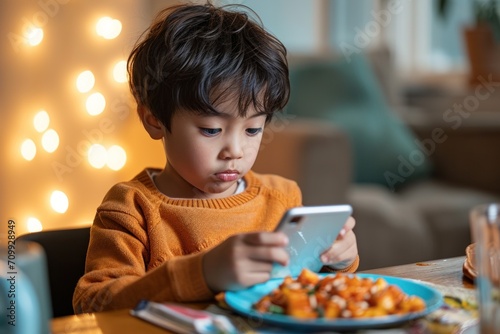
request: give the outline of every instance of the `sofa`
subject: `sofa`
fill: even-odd
[[[469,210],[477,204],[500,201],[500,185],[484,187],[484,183],[474,183],[474,170],[458,168],[463,175],[456,175],[456,165],[462,159],[469,167],[474,165],[464,156],[460,157],[461,146],[475,132],[474,147],[468,150],[483,152],[496,167],[500,167],[500,152],[492,150],[494,143],[500,143],[500,127],[487,126],[491,121],[481,124],[480,117],[470,117],[457,129],[435,117],[426,117],[425,113],[391,104],[387,88],[388,83],[382,81],[378,62],[364,55],[358,63],[347,62],[343,59],[322,57],[320,61],[302,60],[296,63],[291,62],[291,77],[292,93],[288,108],[267,126],[259,155],[254,168],[256,172],[273,173],[296,180],[303,191],[303,205],[318,205],[347,203],[352,205],[359,251],[361,259],[360,270],[464,255],[466,246],[471,242],[468,215]],[[489,177],[494,183],[497,176],[492,173]],[[331,92],[330,82],[337,91]],[[481,181],[489,178],[483,174]]]

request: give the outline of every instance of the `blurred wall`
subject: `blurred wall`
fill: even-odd
[[[140,124],[135,112],[135,104],[130,95],[127,83],[116,82],[113,78],[113,67],[117,61],[126,59],[137,38],[148,25],[156,9],[177,1],[109,0],[76,1],[61,0],[5,0],[0,3],[0,90],[1,119],[0,212],[0,234],[5,234],[9,220],[14,220],[17,235],[27,233],[29,218],[37,218],[41,225],[31,223],[31,230],[89,225],[92,221],[97,207],[108,189],[118,181],[129,179],[146,166],[161,166],[165,163],[160,142],[151,140]],[[98,169],[89,164],[87,150],[92,143],[98,143],[107,148],[117,144],[126,151],[126,164],[119,170],[113,170],[106,166]],[[104,15],[122,21],[122,32],[115,39],[106,39],[96,34],[96,22]],[[102,114],[92,116],[87,113],[86,100],[91,93],[99,92],[105,97],[106,105]],[[81,93],[76,89],[76,78],[84,70],[91,70],[95,78],[95,85],[89,92]],[[63,191],[67,196],[69,205],[64,213],[55,212],[50,203],[51,194],[55,190]],[[52,129],[59,135],[59,145],[52,154],[42,148],[42,138],[47,129]],[[39,45],[31,46],[26,43],[25,30],[35,25],[43,29],[44,38]],[[35,130],[33,120],[38,111],[44,109],[50,117],[48,128],[41,132]],[[21,145],[27,139],[32,140],[36,147],[36,154],[30,162],[21,155]]]

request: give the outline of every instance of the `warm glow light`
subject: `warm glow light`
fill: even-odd
[[[99,169],[105,166],[108,160],[108,153],[105,147],[99,144],[94,144],[92,145],[91,145],[88,151],[88,161],[92,167]]]
[[[85,93],[89,91],[93,88],[95,83],[95,79],[94,75],[90,70],[86,70],[79,74],[77,78],[76,85],[79,92],[84,93]]]
[[[113,39],[117,37],[120,33],[122,28],[122,25],[120,21],[116,19],[113,19],[109,17],[103,17],[97,22],[96,27],[96,31],[98,35],[106,39]]]
[[[27,221],[27,226],[28,232],[37,232],[42,231],[43,227],[42,224],[39,219],[38,219],[34,217],[29,217]]]
[[[117,145],[114,145],[109,148],[107,153],[108,153],[107,165],[110,169],[115,170],[120,170],[125,164],[127,159],[125,150],[121,147]]]
[[[43,134],[42,139],[42,146],[47,152],[51,153],[55,151],[58,148],[59,144],[59,137],[58,133],[54,130],[53,129],[49,129]]]
[[[113,70],[113,74],[114,80],[120,83],[128,82],[127,81],[127,64],[125,60],[120,60],[122,61],[117,62],[114,67]]]
[[[90,95],[87,99],[86,103],[86,107],[88,114],[93,116],[101,114],[104,110],[106,105],[106,101],[103,95],[102,94],[97,92]]]
[[[34,46],[40,44],[43,39],[44,35],[43,29],[36,27],[31,27],[26,31],[25,36],[26,40],[29,45]]]
[[[67,196],[64,192],[57,190],[56,190],[52,192],[50,199],[50,203],[53,210],[59,213],[65,213],[67,210],[69,205],[69,201]]]
[[[92,225],[93,221],[93,220],[86,219],[82,219],[80,220],[75,222],[75,226],[80,226],[85,227],[83,226],[88,226]]]
[[[50,118],[48,114],[45,110],[40,110],[34,117],[33,121],[34,127],[37,131],[41,133],[41,132],[45,131],[48,127],[50,122]]]
[[[21,145],[21,154],[25,160],[30,161],[35,157],[36,153],[36,146],[32,139],[26,139]]]

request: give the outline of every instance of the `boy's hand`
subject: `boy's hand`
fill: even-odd
[[[349,266],[356,258],[358,254],[356,239],[353,229],[355,225],[355,221],[353,217],[349,217],[334,243],[328,250],[321,254],[321,259],[324,264],[328,265],[334,269],[340,270]]]
[[[206,282],[209,288],[216,293],[221,291],[241,289],[255,284],[267,281],[270,277],[270,273],[274,262],[284,265],[287,265],[289,259],[288,254],[284,248],[288,242],[287,236],[280,232],[258,232],[256,233],[238,234],[229,238],[222,243],[206,253],[203,260],[203,269]]]

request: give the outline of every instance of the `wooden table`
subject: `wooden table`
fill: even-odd
[[[403,265],[363,271],[367,273],[392,276],[415,279],[451,287],[474,288],[473,282],[463,275],[462,268],[465,258],[466,257],[456,257],[453,258]]]
[[[124,334],[132,333],[165,334],[167,331],[131,316],[128,310],[120,310],[118,311],[113,311],[62,317],[53,319],[51,324],[52,330],[52,334],[113,334],[117,333]],[[437,284],[445,285],[451,287],[473,288],[472,283],[462,275],[462,266],[464,262],[464,257],[452,258],[390,267],[364,271],[362,272],[384,275],[415,279]],[[201,309],[207,306],[207,304],[189,304],[190,307]]]

